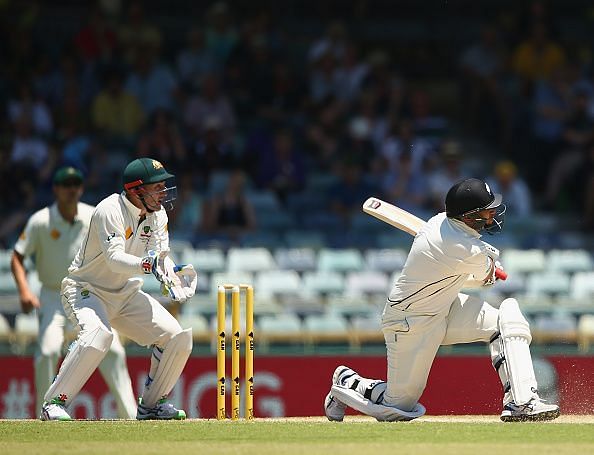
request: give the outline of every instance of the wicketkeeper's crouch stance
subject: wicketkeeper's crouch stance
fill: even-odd
[[[142,280],[134,278],[140,274],[153,274],[161,281],[163,290],[174,300],[183,302],[194,294],[196,283],[196,273],[191,266],[178,267],[166,256],[169,250],[166,209],[172,208],[176,187],[165,183],[174,177],[165,170],[160,162],[147,158],[131,161],[124,171],[124,193],[111,195],[98,204],[93,214],[88,232],[69,270],[69,274],[62,282],[62,303],[68,317],[80,327],[80,332],[65,358],[55,380],[46,393],[41,415],[41,420],[70,420],[67,408],[105,355],[113,338],[112,327],[141,345],[153,346],[149,376],[136,415],[136,419],[184,419],[186,414],[165,400],[177,381],[192,350],[192,329],[182,330],[176,319],[152,297],[141,290]]]
[[[480,240],[480,231],[495,232],[502,228],[505,209],[501,195],[493,194],[487,184],[477,179],[468,179],[454,185],[445,197],[446,212],[434,216],[421,229],[415,238],[403,270],[387,300],[382,318],[382,328],[387,348],[387,382],[364,378],[347,366],[339,366],[333,374],[331,389],[325,400],[325,413],[329,420],[342,421],[347,406],[383,421],[410,420],[424,415],[426,409],[418,401],[424,390],[432,363],[440,345],[446,345],[484,341],[489,343],[492,362],[500,377],[504,389],[502,421],[550,420],[559,416],[559,406],[545,403],[539,398],[529,347],[531,336],[529,325],[520,310],[517,301],[512,298],[504,300],[498,309],[479,299],[459,292],[472,274],[477,279],[484,278],[483,285],[491,285],[496,281],[495,268],[501,268],[494,248]]]

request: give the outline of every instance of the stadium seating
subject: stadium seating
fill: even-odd
[[[370,270],[363,271],[349,272],[346,277],[345,288],[345,294],[350,295],[358,295],[379,294],[383,296],[387,295],[390,289],[391,283],[388,278],[388,275],[382,272]]]
[[[544,251],[539,249],[521,250],[508,249],[502,252],[501,257],[501,261],[505,269],[509,273],[523,273],[538,272],[544,270],[546,266],[546,259]]]
[[[358,250],[352,249],[332,249],[322,248],[318,254],[318,263],[317,268],[321,271],[335,271],[340,272],[359,271],[364,269],[364,262],[362,254]]]
[[[351,333],[345,319],[335,314],[324,314],[320,315],[311,315],[304,318],[304,330],[306,342],[312,345],[323,342],[344,343],[350,343]]]
[[[274,257],[279,268],[285,270],[293,270],[297,272],[301,272],[315,270],[317,266],[315,251],[311,248],[281,248],[276,250]]]
[[[276,266],[274,259],[270,251],[265,248],[230,248],[227,254],[228,267],[228,271],[233,272],[243,271],[246,272],[255,272],[274,269]]]
[[[570,278],[568,274],[560,271],[548,271],[544,272],[540,272],[529,274],[526,285],[526,293],[534,295],[551,294],[556,295],[568,293],[570,288]]]
[[[185,248],[182,253],[182,263],[193,264],[194,268],[200,273],[204,273],[221,272],[225,270],[227,266],[225,253],[220,249],[197,249]]]
[[[344,290],[344,278],[342,274],[335,271],[325,271],[317,270],[312,272],[305,272],[303,276],[303,288],[305,293],[310,295],[331,294],[342,293]]]
[[[295,295],[300,293],[301,289],[301,279],[298,273],[293,270],[271,270],[259,272],[256,276],[255,281],[255,287],[258,291],[258,296],[268,296],[273,295],[277,296],[282,295]]]
[[[547,268],[550,270],[570,273],[591,271],[593,268],[593,263],[592,258],[589,252],[583,249],[563,250],[554,249],[547,254]]]
[[[368,249],[365,254],[365,261],[367,269],[391,273],[402,269],[406,260],[407,252],[401,249]]]
[[[294,314],[281,314],[276,316],[262,316],[258,321],[256,329],[258,338],[259,348],[265,350],[272,344],[279,343],[297,343],[302,344],[303,340],[302,323],[298,316]]]

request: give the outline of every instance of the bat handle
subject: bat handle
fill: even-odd
[[[505,281],[506,280],[508,276],[506,272],[503,269],[497,268],[495,270],[495,276],[497,279]]]

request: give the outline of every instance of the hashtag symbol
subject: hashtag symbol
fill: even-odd
[[[29,408],[33,399],[29,382],[25,380],[19,381],[14,379],[10,381],[7,392],[2,395],[2,400],[4,404],[4,408],[2,414],[2,418],[17,419],[30,418]]]

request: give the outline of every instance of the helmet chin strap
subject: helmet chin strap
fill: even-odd
[[[137,194],[139,199],[143,205],[147,213],[154,213],[156,210],[150,208],[147,204],[145,200],[145,197],[139,194]]]

